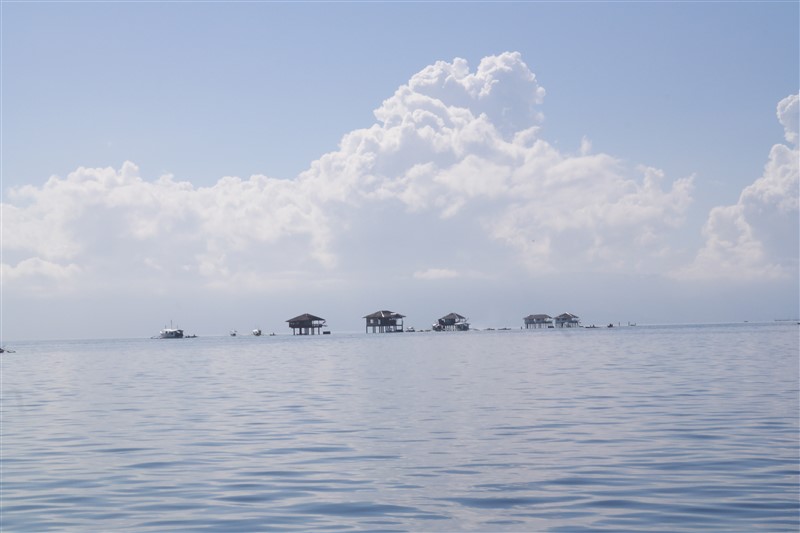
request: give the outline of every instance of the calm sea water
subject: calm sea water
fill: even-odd
[[[798,325],[777,323],[766,325],[702,326],[451,333],[203,338],[176,340],[119,340],[15,343],[16,354],[2,354],[2,531],[276,531],[798,531],[798,462]]]

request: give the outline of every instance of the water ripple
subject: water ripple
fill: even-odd
[[[26,357],[2,358],[2,503],[0,528],[4,531],[509,531],[592,532],[796,531],[800,529],[799,354],[796,327],[747,325],[669,328],[616,328],[601,336],[587,332],[485,332],[461,335],[338,335],[331,338],[202,338],[176,343],[147,340],[14,344]]]

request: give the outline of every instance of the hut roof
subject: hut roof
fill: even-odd
[[[466,317],[463,316],[456,313],[451,313],[441,318],[443,320],[466,320]]]
[[[288,322],[311,321],[324,321],[325,319],[306,313],[285,321]]]
[[[571,313],[564,313],[555,318],[568,320],[571,319],[576,319],[580,318],[578,316]]]
[[[362,318],[403,318],[406,316],[399,313],[394,312],[386,310],[381,310],[365,316]]]
[[[542,320],[551,319],[552,317],[546,314],[533,314],[526,317],[525,318],[525,319],[532,320]]]

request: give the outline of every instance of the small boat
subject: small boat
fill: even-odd
[[[235,330],[231,330],[229,334],[233,337],[237,336],[237,330],[233,329]]]
[[[252,330],[252,335],[255,336],[260,336],[262,335],[262,331],[260,329],[256,328],[257,329]]]

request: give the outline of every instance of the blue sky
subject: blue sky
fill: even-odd
[[[419,293],[419,315],[430,309],[431,319],[454,310],[435,298],[453,301],[467,283],[497,297],[499,304],[465,298],[466,313],[481,321],[481,309],[497,308],[483,320],[512,322],[526,304],[508,293],[508,318],[503,314],[505,285],[488,274],[502,271],[531,284],[528,300],[534,300],[542,264],[530,254],[548,253],[547,272],[577,271],[582,278],[618,277],[676,294],[695,294],[699,280],[685,273],[709,267],[710,254],[720,261],[719,222],[704,233],[715,207],[740,206],[717,216],[742,229],[740,195],[763,175],[774,144],[794,148],[776,114],[778,103],[798,91],[798,4],[794,2],[708,3],[145,3],[2,3],[2,122],[4,230],[4,336],[19,338],[35,334],[23,327],[27,313],[74,308],[75,292],[99,300],[142,275],[124,270],[131,260],[97,244],[131,232],[123,228],[85,243],[79,229],[90,220],[62,219],[69,251],[44,253],[9,236],[43,232],[45,183],[52,175],[63,181],[79,168],[111,168],[121,175],[126,160],[135,165],[137,179],[153,184],[166,174],[195,188],[199,199],[201,188],[215,189],[225,175],[248,181],[253,175],[299,184],[310,170],[323,186],[344,176],[312,168],[327,153],[349,157],[340,144],[344,136],[376,125],[375,111],[426,67],[463,58],[473,74],[482,59],[516,51],[521,75],[530,70],[545,94],[535,105],[537,136],[564,158],[579,157],[583,147],[614,159],[622,191],[644,181],[639,166],[660,170],[665,202],[645,208],[677,219],[666,231],[653,225],[666,244],[637,258],[636,246],[607,248],[575,249],[581,260],[521,245],[521,239],[497,230],[514,201],[471,195],[451,213],[390,186],[401,204],[359,202],[344,219],[322,200],[309,200],[331,230],[329,247],[312,244],[277,262],[270,259],[292,248],[279,241],[292,232],[241,245],[264,253],[230,259],[242,250],[199,240],[195,247],[172,257],[133,230],[140,260],[169,272],[168,261],[193,272],[210,272],[191,262],[210,254],[228,258],[222,272],[232,280],[245,270],[269,278],[328,279],[328,287],[279,295],[273,286],[258,289],[279,304],[275,316],[300,314],[289,303],[324,306],[342,299],[334,293],[348,286],[354,307],[340,312],[360,316],[393,303],[371,302],[363,278],[390,270],[403,294]],[[685,317],[686,300],[677,298],[668,305],[635,300],[626,306],[624,320],[654,321],[766,319],[797,312],[797,259],[771,258],[764,251],[726,285],[709,288],[705,312]],[[394,213],[403,232],[424,238],[428,227],[446,231],[458,222],[486,238],[441,248],[415,247],[412,262],[390,245],[375,245],[397,270],[357,248],[354,227],[375,217],[374,209]],[[541,307],[524,312],[592,309],[594,322],[617,318],[622,308],[606,314],[592,285],[569,297],[543,293]],[[113,302],[130,301],[126,321],[137,325],[113,333],[133,336],[166,305],[158,295],[116,293]],[[258,302],[231,296],[229,315],[215,321],[242,322],[265,312]],[[131,218],[107,201],[108,217],[92,209],[92,225],[113,228]],[[797,217],[791,205],[778,232],[792,254],[796,247]],[[208,273],[181,289],[213,300],[219,287],[207,285]],[[421,285],[426,272],[449,272],[435,287]],[[564,227],[553,224],[530,231],[556,239]],[[743,230],[739,249],[767,244]],[[535,203],[514,220],[531,228]],[[83,205],[98,205],[85,191],[68,196]],[[88,335],[66,320],[61,336]],[[19,265],[32,258],[40,262],[32,278]],[[673,184],[691,178],[682,200]],[[773,267],[768,287],[764,285],[763,266]],[[587,207],[576,192],[573,211]],[[392,290],[385,299],[408,303]],[[43,274],[43,262],[62,274]],[[100,289],[85,280],[107,279]],[[720,269],[736,270],[730,257]],[[378,151],[378,161],[390,161],[386,151]],[[789,177],[789,196],[796,187],[796,178]],[[663,295],[653,288],[648,301]],[[57,280],[56,295],[46,288]],[[29,185],[29,195],[14,194]],[[765,295],[756,305],[751,294]]]

